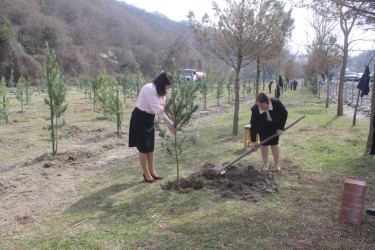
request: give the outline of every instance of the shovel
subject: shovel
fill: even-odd
[[[252,152],[257,151],[252,148],[251,150],[246,151],[239,156],[239,157],[234,160],[223,166],[222,164],[216,166],[212,169],[219,171],[221,173],[219,174],[224,174],[226,172],[226,168],[233,165],[235,163],[241,159],[245,156],[252,153]],[[275,137],[278,136],[276,132],[275,134],[267,138],[256,145],[256,148],[260,148],[259,147]],[[306,116],[302,116],[294,122],[285,128],[284,131],[285,131],[292,127],[293,126],[305,117]]]

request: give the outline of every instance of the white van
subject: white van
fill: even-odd
[[[193,80],[192,81],[196,82],[197,80],[196,70],[194,69],[184,69],[187,81]],[[180,77],[181,79],[184,75],[183,76],[183,72],[180,71]]]

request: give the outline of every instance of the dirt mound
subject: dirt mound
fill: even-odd
[[[215,166],[210,163],[205,163],[198,172],[192,174],[186,178],[180,178],[181,188],[179,191],[178,189],[177,181],[169,182],[161,187],[164,189],[184,193],[192,192],[196,190],[207,189],[219,194],[223,197],[243,200],[257,202],[260,198],[275,192],[278,192],[278,186],[274,179],[274,175],[271,173],[262,173],[250,166],[240,169],[235,166],[228,167],[226,173],[222,175],[217,171],[212,168]]]

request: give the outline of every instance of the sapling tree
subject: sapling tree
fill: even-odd
[[[25,80],[25,97],[26,105],[27,105],[31,102],[31,98],[32,92],[31,82],[30,78],[27,78],[26,82]]]
[[[229,73],[227,79],[226,88],[228,95],[228,103],[230,103],[231,96],[234,85],[234,84],[232,80],[233,78],[231,73]]]
[[[123,99],[124,105],[126,102],[126,95],[129,93],[127,93],[130,87],[129,70],[127,66],[124,71],[123,77],[121,78],[119,79],[121,79],[121,83],[123,95]]]
[[[61,122],[61,117],[66,110],[69,105],[64,103],[65,101],[67,90],[67,79],[62,75],[58,64],[56,61],[56,55],[50,51],[49,46],[47,41],[46,43],[46,62],[44,66],[46,73],[47,82],[48,90],[48,97],[45,97],[45,103],[49,106],[50,110],[50,116],[51,124],[49,128],[51,130],[52,152],[53,156],[57,153],[58,145],[58,129],[65,125],[65,121],[63,118]]]
[[[136,74],[134,78],[135,87],[137,95],[137,97],[139,96],[140,88],[143,82],[144,82],[144,78],[142,73],[140,69],[140,65],[138,63],[136,66]]]
[[[110,115],[114,115],[116,116],[117,128],[117,136],[120,136],[121,126],[122,128],[123,114],[123,106],[119,97],[119,90],[120,89],[111,87],[111,88],[108,89],[107,110],[107,114]]]
[[[6,97],[6,82],[4,77],[2,77],[0,84],[0,96],[1,100],[0,109],[0,117],[1,119],[5,119],[6,124],[8,125],[9,123],[8,119],[9,113],[9,98]]]
[[[96,95],[99,88],[100,90],[100,80],[98,76],[98,74],[99,73],[95,72],[94,77],[90,83],[91,89],[91,94],[93,94],[93,97],[90,95],[90,101],[92,97],[93,99],[94,109],[95,112],[96,106],[96,98],[97,100]]]
[[[102,74],[100,74],[100,85],[99,83],[100,88],[96,90],[96,95],[97,99],[101,106],[103,114],[106,117],[108,117],[109,113],[108,106],[109,95],[110,97],[109,89],[111,82],[105,68],[104,69]]]
[[[204,76],[203,78],[200,85],[200,91],[202,95],[204,106],[204,110],[207,110],[207,97],[209,90],[208,81],[209,83],[210,75],[210,66],[208,66],[206,74],[205,78]]]
[[[36,86],[38,93],[39,97],[41,93],[42,92],[46,91],[46,85],[43,80],[38,77],[40,76],[37,76],[35,80]]]
[[[177,131],[172,140],[168,139],[167,135],[164,130],[163,132],[158,125],[157,127],[160,132],[159,134],[167,140],[163,144],[169,153],[175,156],[177,171],[177,180],[178,188],[181,187],[180,183],[179,160],[178,156],[182,151],[182,145],[192,136],[178,136],[183,133],[183,128],[188,125],[193,114],[195,112],[198,110],[198,105],[195,105],[194,102],[196,95],[199,86],[195,82],[191,81],[187,84],[181,83],[179,88],[177,82],[179,77],[177,75],[175,71],[175,63],[173,58],[172,63],[171,78],[170,78],[172,86],[171,97],[167,99],[165,107],[165,111],[166,115],[170,118],[175,127]]]
[[[16,85],[14,78],[14,70],[12,67],[11,71],[10,78],[8,82],[8,86],[11,87],[15,87]]]
[[[155,55],[155,65],[152,66],[153,69],[156,75],[157,75],[161,74],[162,70],[162,67],[159,62],[159,57],[156,53]]]
[[[242,91],[243,97],[244,99],[245,95],[245,94],[247,90],[247,85],[245,81],[243,80],[241,80]]]
[[[26,79],[21,75],[17,83],[16,94],[16,98],[21,104],[21,111],[23,112],[24,110],[23,105],[24,107],[25,97],[25,93]]]
[[[219,76],[214,77],[216,78],[216,89],[215,93],[216,91],[217,106],[221,105],[220,104],[220,98],[224,96],[224,90],[225,92],[224,85],[224,78]]]

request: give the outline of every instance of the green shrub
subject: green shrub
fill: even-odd
[[[21,44],[25,50],[28,54],[35,55],[35,48],[33,42],[29,40],[23,40],[22,39]]]
[[[8,40],[9,36],[11,24],[10,26],[10,20],[4,16],[3,15],[0,19],[0,42],[4,42]]]

